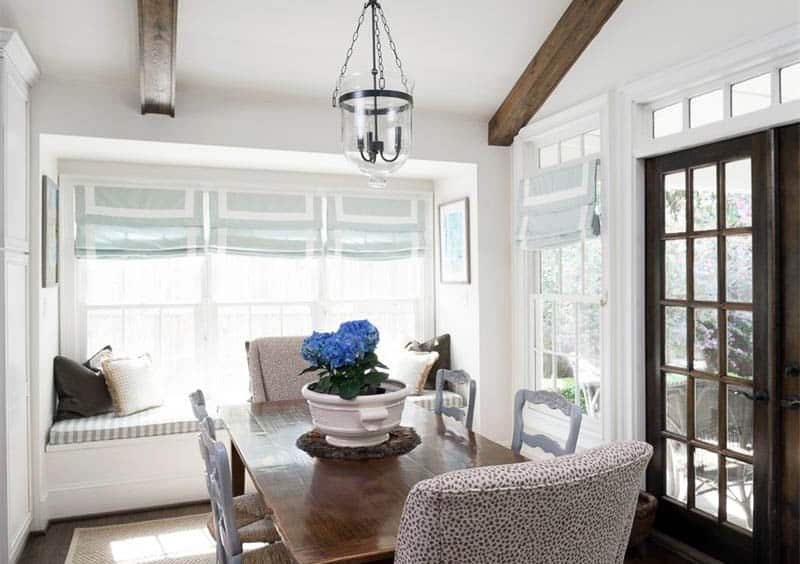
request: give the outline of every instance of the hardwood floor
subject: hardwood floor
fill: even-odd
[[[203,513],[208,511],[207,504],[194,504],[183,506],[130,513],[78,519],[52,523],[46,534],[33,535],[29,538],[18,564],[63,564],[66,557],[75,528],[113,525]],[[625,564],[690,564],[690,562],[653,543],[648,543],[640,553],[628,555]]]

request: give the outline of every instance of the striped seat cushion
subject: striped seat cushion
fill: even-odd
[[[170,397],[162,406],[126,416],[118,417],[111,413],[89,417],[59,421],[53,424],[49,432],[49,445],[61,445],[99,441],[136,438],[199,432],[199,426],[192,412],[188,397]],[[223,425],[221,420],[215,420],[216,428],[221,429]],[[216,413],[209,405],[208,413]]]
[[[435,400],[435,390],[424,390],[422,395],[408,396],[406,401],[413,403],[419,406],[432,411],[434,410]],[[464,407],[464,401],[461,395],[454,392],[445,390],[443,393],[443,403],[445,407],[456,407],[460,408]]]

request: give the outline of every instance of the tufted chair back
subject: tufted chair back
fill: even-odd
[[[301,357],[301,347],[305,337],[262,337],[246,343],[246,347],[251,389],[251,401],[257,403],[272,401],[302,399],[301,390],[306,383],[316,380],[317,376],[311,373],[299,375],[301,371],[308,367],[308,363]]]
[[[640,482],[653,451],[651,445],[633,441],[611,444],[587,451],[542,462],[486,467],[451,472],[417,483],[407,498],[400,524],[395,564],[416,564],[432,562],[439,564],[529,563],[566,564],[622,564],[635,512]]]

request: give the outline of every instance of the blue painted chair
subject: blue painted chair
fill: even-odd
[[[282,542],[278,542],[247,552],[243,552],[242,541],[237,526],[233,502],[229,460],[225,446],[220,442],[213,439],[205,432],[200,432],[200,453],[209,460],[209,470],[206,481],[211,504],[217,543],[217,563],[222,564],[289,564],[294,561]]]
[[[471,431],[473,426],[474,412],[476,392],[476,383],[465,370],[455,370],[439,369],[436,375],[436,390],[434,410],[437,415],[447,415],[454,418],[458,421],[464,423],[467,429]],[[465,412],[462,408],[444,406],[443,393],[444,385],[447,382],[457,387],[468,387],[467,408]]]
[[[548,453],[558,456],[575,453],[576,447],[582,419],[582,415],[579,407],[559,394],[551,391],[521,389],[516,392],[514,406],[514,424],[512,442],[512,451],[519,453],[523,444],[532,447],[537,447]],[[552,409],[561,411],[570,420],[569,434],[563,447],[553,439],[543,434],[529,434],[524,431],[524,408],[527,403],[538,405],[544,405]]]

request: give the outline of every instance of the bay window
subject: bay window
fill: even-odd
[[[149,353],[172,394],[182,394],[199,387],[221,402],[241,401],[249,395],[245,342],[256,337],[307,335],[313,330],[334,330],[341,321],[367,317],[382,333],[378,353],[387,365],[409,340],[424,338],[432,326],[432,198],[428,192],[364,194],[317,189],[280,192],[250,190],[160,187],[119,182],[106,186],[89,179],[70,179],[61,185],[74,191],[74,246],[62,245],[67,272],[73,273],[74,314],[63,320],[63,332],[76,356],[85,356],[106,345],[126,354]]]

